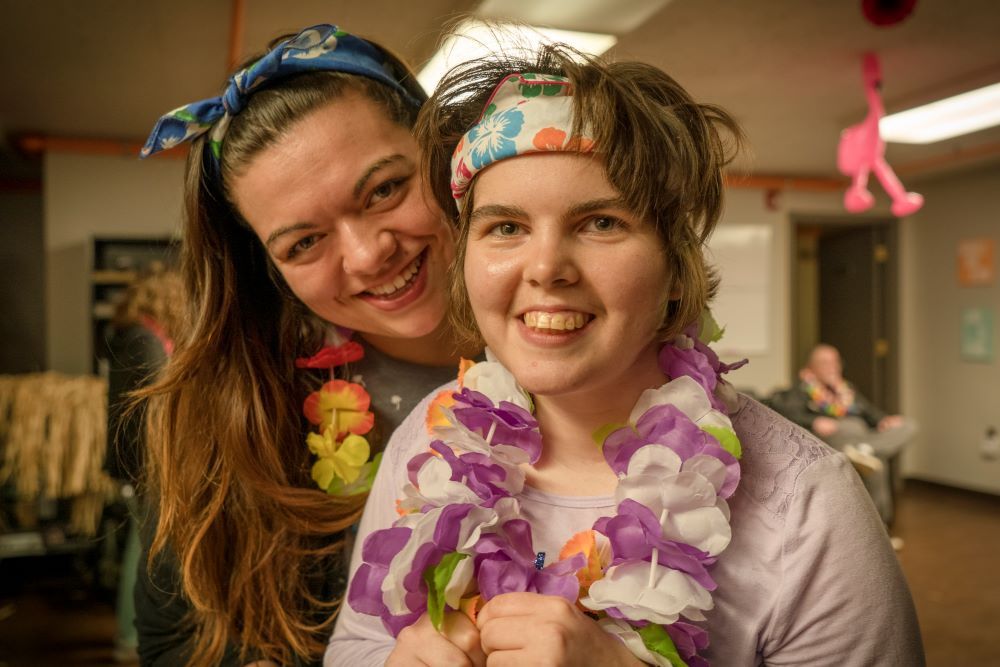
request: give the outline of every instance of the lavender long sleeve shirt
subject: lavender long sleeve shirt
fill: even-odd
[[[718,584],[714,609],[706,613],[711,644],[704,655],[715,666],[794,665],[867,665],[918,666],[925,663],[913,602],[884,528],[856,472],[842,456],[806,432],[760,404],[741,395],[739,409],[731,417],[743,449],[741,483],[730,500],[733,540],[711,571]],[[423,422],[432,393],[410,414],[390,440],[359,529],[351,565],[351,576],[360,564],[360,548],[369,533],[388,526],[396,519],[395,502],[406,480],[406,462],[431,444]],[[557,496],[526,488],[519,497],[523,516],[530,521],[537,549],[556,556],[567,538],[614,511],[612,496]],[[359,614],[345,603],[325,655],[324,667],[383,665],[395,643],[378,618]]]

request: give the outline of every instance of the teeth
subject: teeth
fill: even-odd
[[[386,283],[369,288],[367,292],[374,295],[383,296],[389,295],[406,286],[412,278],[418,272],[421,265],[421,256],[418,255],[416,259],[391,281]]]
[[[566,311],[557,312],[529,311],[522,316],[525,325],[536,330],[555,331],[572,331],[583,327],[588,320],[588,316],[580,312]]]

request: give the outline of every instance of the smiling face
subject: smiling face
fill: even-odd
[[[602,163],[595,157],[563,152],[537,154],[504,160],[477,175],[463,270],[470,302],[483,339],[525,389],[539,396],[571,395],[580,392],[616,392],[634,386],[655,386],[663,381],[656,362],[658,333],[672,288],[664,247],[652,224],[635,217],[621,202],[619,193],[607,180]]]
[[[359,331],[364,337],[388,354],[404,348],[408,340],[429,335],[441,326],[446,308],[446,271],[454,253],[451,228],[424,189],[417,146],[409,130],[389,120],[383,109],[353,90],[301,118],[276,141],[252,158],[246,168],[232,179],[229,190],[238,210],[259,238],[291,290],[311,311],[329,322]]]

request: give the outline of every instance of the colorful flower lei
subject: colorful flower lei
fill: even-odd
[[[500,363],[490,360],[468,368],[459,389],[445,401],[435,400],[428,421],[433,437],[429,452],[416,455],[407,466],[408,480],[398,505],[401,516],[392,527],[372,532],[362,545],[362,562],[349,588],[348,601],[357,612],[377,616],[394,636],[426,612],[439,629],[446,609],[462,610],[474,617],[478,604],[504,592],[526,591],[563,597],[594,617],[605,631],[619,638],[639,659],[657,665],[708,665],[697,653],[709,644],[706,631],[686,621],[704,621],[716,584],[708,570],[731,540],[727,500],[738,485],[740,445],[727,414],[737,404],[734,390],[719,376],[744,364],[723,365],[707,345],[722,335],[710,314],[660,351],[659,363],[671,380],[661,387],[643,392],[626,425],[610,425],[594,433],[608,463],[618,476],[616,515],[599,519],[592,528],[574,536],[550,565],[533,549],[530,524],[520,517],[517,495],[525,484],[521,464],[538,461],[543,440],[528,396]]]
[[[841,418],[849,414],[854,406],[855,398],[855,393],[848,383],[843,380],[835,386],[828,386],[819,380],[811,370],[803,369],[799,374],[811,407],[817,412],[830,417]]]
[[[303,403],[303,414],[318,430],[307,435],[306,442],[311,452],[318,457],[311,470],[311,476],[319,487],[331,495],[345,496],[366,492],[370,489],[381,458],[381,452],[369,460],[371,448],[365,436],[374,426],[374,415],[369,410],[371,398],[362,385],[335,378],[334,368],[361,359],[364,354],[363,347],[356,342],[348,340],[339,344],[325,346],[313,356],[296,360],[296,368],[328,369],[330,378],[320,389],[309,394]]]

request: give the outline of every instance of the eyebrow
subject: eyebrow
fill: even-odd
[[[379,159],[370,165],[356,182],[353,189],[353,197],[358,198],[372,176],[385,167],[396,162],[408,162],[408,160],[403,154],[396,154]]]
[[[568,212],[567,217],[575,217],[598,210],[611,208],[628,209],[626,203],[622,197],[615,197],[611,198],[605,198],[586,201],[572,206]]]
[[[289,233],[307,229],[314,229],[315,227],[314,223],[304,222],[299,222],[286,226],[280,227],[272,232],[267,238],[265,242],[265,247],[270,248],[272,244],[282,236]]]
[[[474,210],[470,217],[470,225],[484,218],[524,218],[529,217],[526,211],[519,207],[499,204],[497,205],[485,205]],[[625,201],[620,197],[613,197],[590,200],[576,204],[569,209],[564,217],[572,218],[599,210],[612,208],[627,209]]]
[[[500,217],[513,218],[522,218],[527,217],[526,211],[518,206],[499,205],[485,205],[481,207],[477,207],[470,216],[470,224],[474,223],[484,218],[496,218]]]

